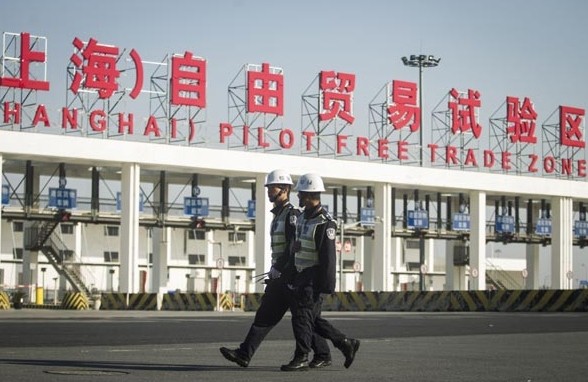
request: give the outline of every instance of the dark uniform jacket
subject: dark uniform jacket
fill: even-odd
[[[318,265],[303,271],[297,275],[296,285],[300,286],[312,284],[314,290],[319,293],[332,293],[335,291],[336,279],[336,234],[337,224],[320,204],[312,209],[306,209],[303,211],[304,219],[313,219],[321,215],[324,222],[316,225],[314,236],[314,240],[318,254]]]
[[[277,257],[273,266],[282,273],[285,278],[295,270],[291,256],[292,243],[295,241],[296,231],[296,221],[301,212],[298,208],[296,208],[287,200],[283,205],[277,206],[272,209],[271,212],[274,216],[270,231],[270,235],[274,234],[274,233],[277,228],[277,219],[282,213],[286,214],[285,219],[285,224],[284,229],[286,245],[283,254]]]

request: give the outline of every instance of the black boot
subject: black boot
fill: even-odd
[[[350,338],[346,338],[343,342],[339,348],[343,354],[345,358],[344,367],[349,368],[353,362],[357,351],[358,351],[360,344],[360,340]]]
[[[234,350],[226,348],[227,347],[221,347],[220,350],[221,354],[228,360],[237,364],[242,367],[247,367],[249,364],[249,359],[245,357],[241,354],[239,349]]]
[[[295,356],[289,364],[283,365],[281,366],[281,370],[284,371],[304,371],[309,369],[309,365],[308,358],[307,356]]]
[[[326,367],[331,366],[332,362],[330,359],[323,359],[314,357],[316,358],[311,359],[313,360],[309,363],[309,367],[312,368],[322,368]]]

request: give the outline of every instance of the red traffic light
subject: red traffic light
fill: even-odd
[[[59,222],[69,222],[71,219],[71,212],[64,210],[60,210],[57,215],[57,218]]]
[[[196,216],[192,216],[191,219],[190,227],[193,229],[201,229],[205,228],[205,220]]]

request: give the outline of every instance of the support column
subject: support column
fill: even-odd
[[[444,286],[444,291],[467,290],[467,282],[465,274],[466,266],[454,266],[454,249],[457,243],[457,240],[446,240],[446,259],[446,278]]]
[[[246,265],[250,266],[255,263],[255,258],[256,250],[255,252],[256,238],[255,231],[247,230],[249,231],[245,231],[246,235],[246,246],[247,250],[246,251],[247,259]],[[246,279],[244,280],[245,286],[245,293],[249,293],[255,290],[255,283],[253,279],[254,272],[247,270],[246,273]]]
[[[526,244],[526,263],[527,277],[525,281],[525,289],[535,290],[540,288],[539,266],[540,252],[540,245],[536,244]]]
[[[140,167],[137,163],[123,165],[122,169],[121,184],[121,199],[122,209],[121,216],[120,271],[119,280],[120,284],[119,288],[121,293],[137,293],[139,290],[139,208],[140,183]]]
[[[27,295],[24,301],[35,301],[36,294],[35,291],[37,280],[38,256],[38,251],[33,251],[23,250],[22,273],[22,282],[25,286],[24,291]],[[38,174],[35,174],[34,167],[30,160],[26,162],[25,179],[25,213],[29,214],[34,211],[38,211],[39,205],[39,192],[40,178]],[[27,220],[24,224],[25,233],[33,225],[33,221]],[[26,247],[23,241],[23,248]]]
[[[269,271],[271,264],[271,248],[270,227],[272,219],[272,215],[270,211],[273,206],[269,201],[266,194],[266,188],[263,186],[265,182],[265,174],[256,176],[256,208],[255,231],[255,275],[259,275]],[[261,283],[255,283],[255,292],[263,292],[265,286]],[[296,199],[291,202],[295,205],[299,204]],[[291,198],[296,196],[291,195]]]
[[[573,272],[572,256],[573,244],[573,202],[571,198],[565,197],[555,197],[551,199],[552,209],[552,222],[551,271],[551,289],[571,289],[573,280],[567,277],[568,272]]]
[[[151,290],[156,293],[163,294],[169,290],[168,281],[168,266],[171,250],[171,228],[167,227],[154,227],[152,230],[152,237],[147,239],[152,241],[152,245],[153,260],[151,282]]]
[[[406,278],[399,273],[402,269],[403,261],[402,263],[403,245],[403,238],[399,237],[391,237],[391,249],[392,247],[391,256],[391,262],[390,260],[391,268],[391,272],[393,273],[392,286],[391,291],[401,291],[401,278]]]
[[[486,290],[486,233],[485,229],[486,223],[486,193],[482,191],[475,191],[470,193],[470,202],[471,224],[469,249],[470,267],[470,274],[473,269],[477,269],[477,277],[470,277],[470,290]]]
[[[2,171],[2,169],[3,157],[1,153],[0,155],[0,174],[4,173]],[[1,228],[2,224],[0,224],[0,248],[2,248],[2,240],[1,233],[2,229]],[[3,208],[0,208],[0,223],[2,220],[2,212]],[[1,181],[0,183],[2,183]]]
[[[25,302],[36,302],[36,291],[38,276],[38,256],[39,252],[35,251],[23,250],[22,270],[23,276],[24,293],[26,294],[25,298]]]
[[[425,263],[427,268],[427,272],[424,276],[425,280],[425,286],[424,290],[427,291],[431,290],[433,283],[432,275],[430,274],[434,272],[435,261],[434,263],[435,253],[435,239],[427,239],[425,242]]]
[[[365,279],[366,283],[366,290],[375,291],[386,291],[391,289],[390,276],[390,261],[392,250],[392,241],[391,237],[392,223],[391,205],[392,201],[391,195],[392,189],[391,184],[376,184],[374,188],[375,189],[374,202],[376,220],[374,227],[374,243],[372,255],[372,268],[370,273],[366,275]]]
[[[149,248],[151,248],[152,256],[152,269],[149,282],[151,291],[157,293],[157,309],[160,310],[163,303],[163,296],[169,289],[169,279],[168,275],[169,271],[168,267],[171,256],[171,227],[160,226],[151,228],[151,237],[149,237],[149,229],[146,230],[148,240],[151,245],[147,245],[147,264],[149,264]],[[155,191],[158,187],[160,192],[154,192],[153,197],[154,205],[158,206],[158,222],[163,223],[167,217],[168,186],[166,172],[161,170],[159,177],[159,183],[152,184]],[[193,177],[192,186],[192,195],[194,197],[197,185],[197,175],[195,180]]]

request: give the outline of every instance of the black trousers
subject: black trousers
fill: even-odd
[[[312,348],[313,344],[313,338],[317,335],[331,340],[335,347],[341,348],[342,344],[346,337],[343,333],[334,327],[328,320],[324,319],[321,315],[322,304],[323,300],[320,294],[314,290],[312,285],[298,285],[295,289],[291,291],[292,295],[291,301],[292,325],[296,341],[296,345],[295,356],[303,356],[308,355]]]
[[[245,340],[240,344],[239,349],[242,355],[248,359],[251,359],[262,342],[275,325],[279,323],[291,305],[292,293],[288,286],[280,279],[270,281],[266,288],[259,307],[255,315],[254,321],[250,328]],[[315,334],[311,334],[311,342],[310,346],[314,351],[316,356],[320,359],[331,359],[329,346],[325,339],[320,336]]]

